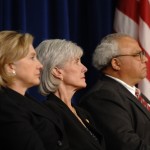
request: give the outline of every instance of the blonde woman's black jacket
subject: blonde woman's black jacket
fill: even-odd
[[[107,150],[150,150],[150,112],[140,103],[136,97],[121,84],[115,80],[111,78],[104,75],[103,75],[92,89],[89,91],[87,93],[81,100],[81,106],[83,107],[90,112],[97,126],[103,133],[105,138],[106,146]]]
[[[73,150],[104,150],[105,148],[104,140],[102,135],[98,132],[94,126],[94,123],[91,121],[93,121],[88,113],[82,109],[78,107],[75,107],[77,113],[80,117],[86,126],[87,127],[86,129],[70,110],[65,103],[53,94],[52,93],[47,97],[49,98],[45,101],[45,105],[49,107],[49,109],[54,111],[62,120],[64,124],[65,129],[69,142],[70,148]]]
[[[36,101],[30,99],[10,89],[6,88],[2,88],[0,92],[0,149],[3,150],[69,150],[69,146],[64,132],[63,125],[61,122],[53,112],[46,107]]]

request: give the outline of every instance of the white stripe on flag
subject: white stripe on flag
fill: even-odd
[[[150,46],[150,29],[146,23],[141,19],[143,18],[140,18],[139,33],[139,40],[141,45],[144,50],[146,50],[149,55],[150,55],[150,50],[149,52]]]
[[[122,12],[117,9],[116,10],[115,14],[114,27],[115,31],[118,32],[126,33],[130,35],[136,39],[137,39],[138,35],[138,25],[130,18],[126,15],[122,13]]]

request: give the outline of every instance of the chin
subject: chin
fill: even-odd
[[[40,81],[36,81],[38,82],[34,82],[33,85],[34,86],[36,86],[40,84]]]
[[[84,85],[80,86],[76,89],[78,90],[82,89],[86,87],[86,85],[82,86]]]
[[[86,85],[82,85],[81,88],[86,88],[87,85],[85,84]]]

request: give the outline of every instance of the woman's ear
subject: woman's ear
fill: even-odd
[[[16,75],[16,73],[14,65],[11,63],[7,64],[5,64],[5,68],[6,72],[10,75]]]
[[[63,78],[62,69],[60,69],[56,67],[54,68],[53,68],[52,72],[53,76],[61,80],[63,80]]]
[[[118,59],[117,58],[113,58],[111,61],[112,68],[117,71],[120,70],[120,63]]]

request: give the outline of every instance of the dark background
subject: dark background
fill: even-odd
[[[83,64],[88,68],[88,72],[86,74],[87,88],[80,91],[75,94],[73,102],[77,103],[79,98],[93,85],[96,81],[98,77],[98,72],[92,67],[91,62],[91,58],[93,51],[102,38],[106,35],[113,32],[113,24],[115,9],[118,0],[0,0],[0,30],[15,30],[23,32],[29,32],[35,37],[34,42],[34,48],[43,40],[48,39],[52,39],[57,38],[70,40],[76,43],[84,49],[84,55],[82,59]],[[37,87],[30,88],[28,92],[39,100],[44,100],[45,98],[39,94]]]

